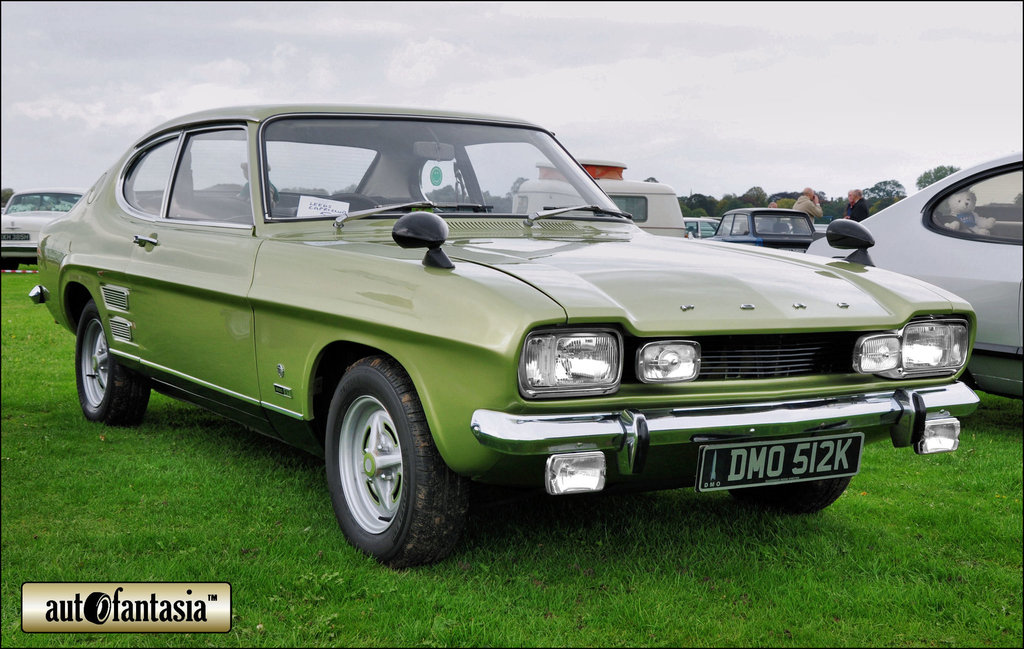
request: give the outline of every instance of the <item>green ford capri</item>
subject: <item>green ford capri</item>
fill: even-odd
[[[375,107],[305,105],[236,107],[193,114],[163,124],[138,140],[65,217],[44,227],[39,244],[39,282],[30,295],[77,337],[75,364],[79,398],[85,418],[117,427],[140,423],[152,389],[204,407],[325,459],[330,494],[341,530],[352,544],[390,567],[438,562],[453,550],[465,525],[469,490],[478,483],[545,490],[554,496],[619,489],[693,488],[700,492],[727,490],[743,501],[800,513],[820,510],[836,500],[859,469],[864,444],[876,441],[921,454],[956,450],[962,417],[974,411],[978,397],[960,381],[975,336],[976,318],[968,302],[940,288],[871,266],[871,235],[855,222],[836,223],[828,235],[833,245],[852,251],[846,259],[831,260],[782,251],[652,235],[639,230],[547,130],[522,120],[483,115]],[[517,192],[530,179],[530,194]]]

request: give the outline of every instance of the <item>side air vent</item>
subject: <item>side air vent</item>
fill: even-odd
[[[109,327],[113,338],[125,342],[132,342],[132,330],[133,326],[131,322],[122,318],[116,316],[109,319]]]
[[[107,285],[102,285],[101,290],[102,296],[105,304],[108,309],[115,309],[125,311],[129,311],[128,289],[122,287]]]

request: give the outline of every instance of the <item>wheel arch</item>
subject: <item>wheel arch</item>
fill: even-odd
[[[312,408],[313,417],[311,422],[315,436],[323,449],[326,438],[326,429],[330,406],[334,391],[348,367],[360,359],[370,356],[379,355],[393,360],[408,373],[408,369],[388,353],[374,347],[349,341],[334,341],[321,350],[314,364],[311,380]]]
[[[78,282],[70,282],[65,286],[63,294],[64,315],[72,331],[76,331],[78,326],[79,320],[84,309],[88,302],[95,299],[87,287]],[[97,302],[98,307],[102,305]]]

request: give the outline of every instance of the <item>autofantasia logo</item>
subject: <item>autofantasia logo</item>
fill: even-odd
[[[22,630],[27,633],[46,632],[136,633],[143,632],[219,633],[231,631],[231,585],[225,582],[89,583],[74,582],[60,583],[27,582],[22,585]]]

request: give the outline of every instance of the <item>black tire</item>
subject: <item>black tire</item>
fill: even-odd
[[[329,411],[325,444],[327,479],[334,509],[340,527],[350,543],[365,553],[394,568],[401,568],[440,561],[452,551],[464,529],[468,505],[468,482],[449,469],[438,452],[426,422],[420,401],[408,376],[398,363],[386,357],[375,356],[362,359],[349,367],[334,392]]]
[[[95,304],[91,299],[83,310],[78,323],[75,358],[77,390],[82,411],[87,419],[115,426],[134,426],[141,422],[147,407],[150,396],[150,385],[148,379],[121,365],[109,351],[106,330]]]
[[[850,484],[851,476],[778,485],[729,490],[737,500],[755,505],[796,514],[807,514],[822,510],[837,500]]]

